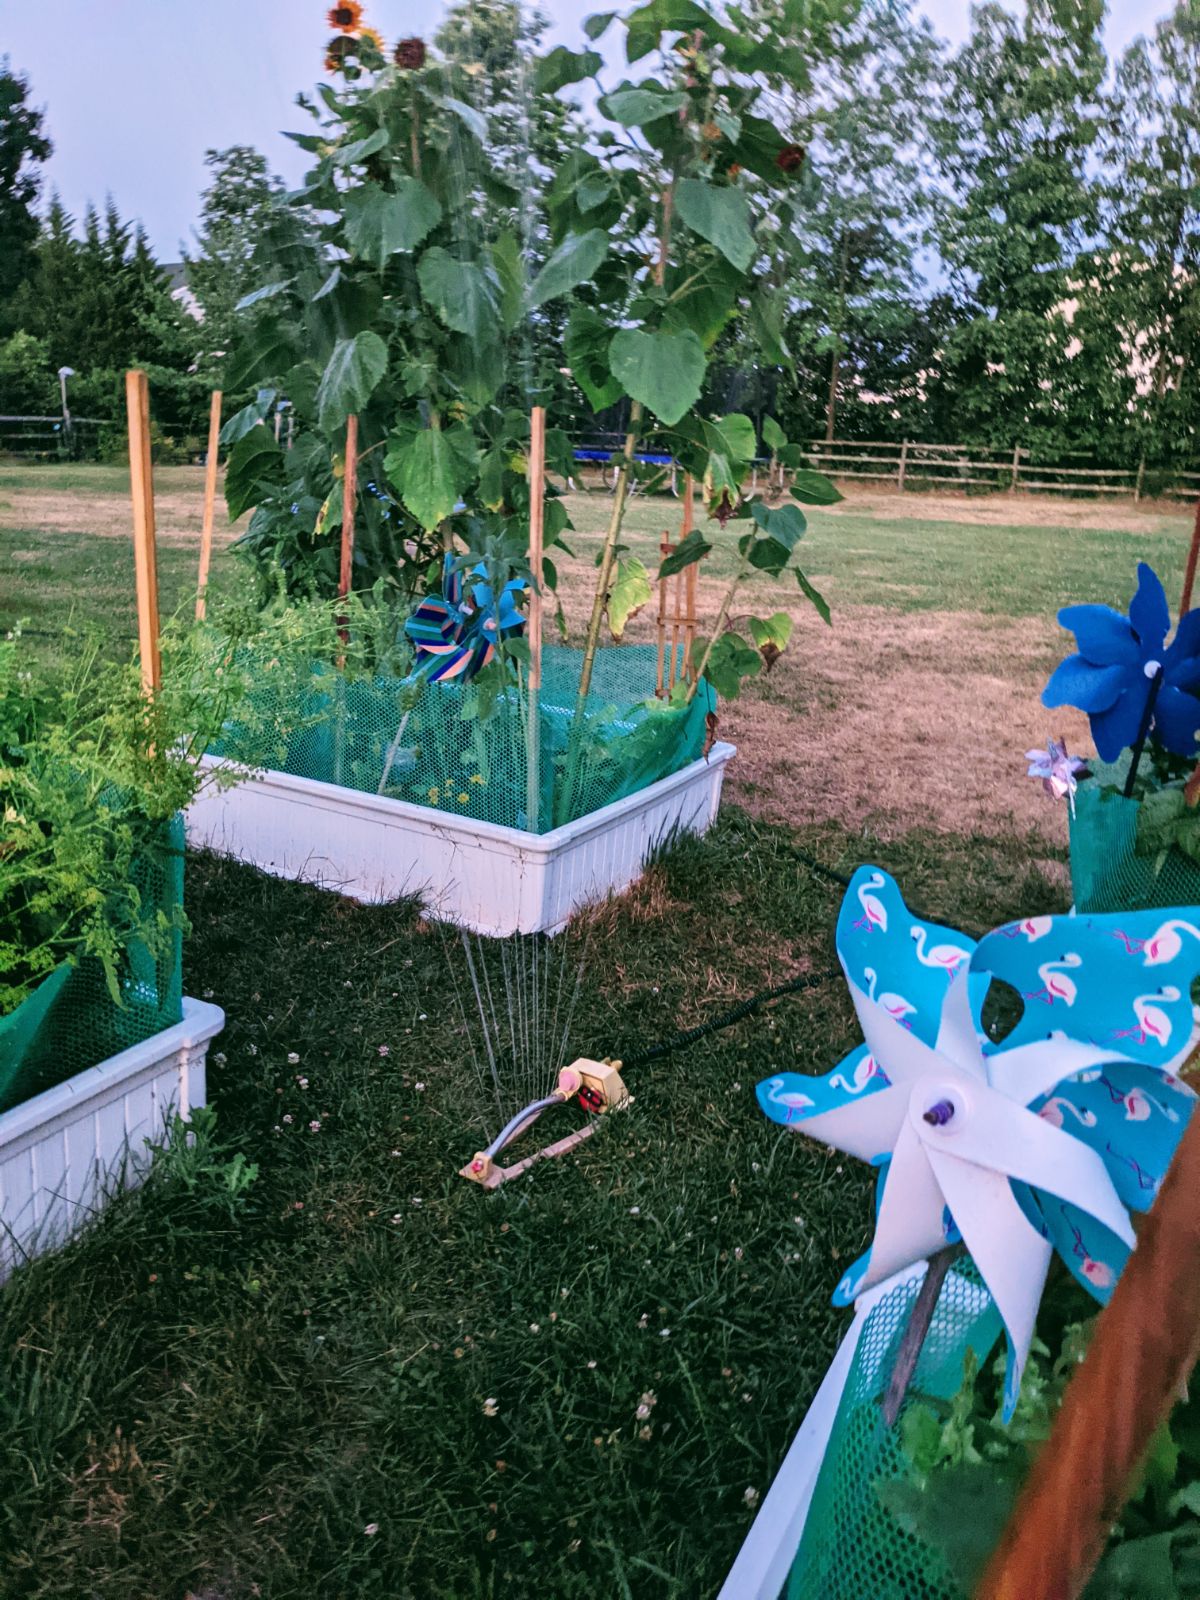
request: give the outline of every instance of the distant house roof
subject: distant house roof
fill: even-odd
[[[188,272],[187,263],[163,263],[160,268],[168,280],[172,299],[176,301],[186,313],[199,322],[203,322],[204,318],[203,310],[188,281]]]

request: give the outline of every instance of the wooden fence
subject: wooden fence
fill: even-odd
[[[1010,451],[992,451],[972,446],[873,441],[821,441],[812,441],[808,447],[809,463],[832,477],[872,480],[891,484],[901,491],[937,487],[1015,492],[1121,495],[1138,500],[1148,496],[1191,499],[1200,496],[1200,472],[1152,469],[1143,463],[1136,470],[1050,464],[1019,445]]]

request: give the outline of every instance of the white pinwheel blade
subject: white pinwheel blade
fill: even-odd
[[[1129,1059],[1114,1049],[1063,1037],[1054,1037],[1003,1050],[988,1060],[989,1077],[993,1086],[1012,1101],[1025,1105],[1047,1093],[1062,1081],[1094,1067],[1113,1064],[1129,1064]]]
[[[1106,1226],[1131,1249],[1136,1243],[1127,1210],[1121,1202],[1102,1157],[1084,1142],[992,1089],[973,1085],[968,1091],[953,1090],[955,1113],[943,1126],[931,1126],[920,1117],[915,1104],[909,1121],[928,1150],[948,1153],[982,1171],[989,1168],[1005,1182],[1013,1178],[1073,1204]]]
[[[1010,1345],[1010,1369],[1006,1392],[1006,1414],[1011,1413],[1031,1341],[1053,1247],[1026,1219],[1004,1175],[947,1152],[946,1148],[926,1149],[927,1159],[967,1247],[1004,1322]]]
[[[960,1070],[954,1061],[934,1050],[852,982],[847,980],[852,1000],[870,1053],[891,1082],[909,1087],[933,1073],[943,1077],[956,1075]]]
[[[787,1126],[867,1162],[874,1162],[880,1155],[891,1151],[902,1127],[906,1124],[910,1097],[908,1089],[891,1086],[845,1100],[845,1104],[823,1112],[801,1117]]]
[[[939,1054],[950,1057],[956,1064],[976,1078],[987,1080],[987,1069],[981,1048],[974,1016],[971,1009],[969,982],[970,974],[968,963],[963,963],[951,977],[944,1000],[935,1047]]]
[[[946,1245],[943,1196],[921,1141],[910,1122],[906,1121],[898,1136],[886,1178],[870,1253],[870,1265],[860,1284],[860,1291],[933,1254]]]

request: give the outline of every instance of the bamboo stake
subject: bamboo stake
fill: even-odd
[[[358,415],[351,415],[347,421],[343,491],[343,506],[341,532],[341,545],[338,596],[343,599],[351,590],[356,498],[358,435]]]
[[[1136,1478],[1152,1437],[1177,1401],[1200,1352],[1200,1212],[1195,1198],[1200,1186],[1200,1117],[1193,1117],[1184,1133],[1159,1194],[1139,1233],[1138,1241],[1099,1320],[1087,1355],[1070,1382],[1049,1436],[1026,1481],[1003,1536],[976,1593],[976,1600],[1074,1600],[1083,1590]]]
[[[529,564],[533,579],[530,593],[528,626],[530,657],[528,681],[527,736],[527,826],[530,832],[538,831],[540,804],[540,693],[542,681],[543,584],[546,414],[544,406],[534,406],[531,410],[531,437],[529,459],[530,520]]]
[[[667,580],[661,577],[658,581],[657,650],[656,698],[665,698],[666,636]],[[671,553],[674,547],[664,533],[660,546],[660,555],[664,559]]]
[[[138,629],[142,688],[151,697],[161,686],[161,664],[159,648],[159,615],[156,560],[156,534],[150,428],[148,377],[143,370],[129,370],[126,375],[126,400],[128,417]]]
[[[686,677],[690,680],[692,676],[692,654],[695,636],[698,581],[698,564],[694,562],[686,570],[686,614],[685,621],[683,670]],[[681,535],[684,540],[694,530],[694,478],[690,473],[685,476],[683,521]]]
[[[668,696],[673,689],[678,673],[678,659],[683,620],[682,607],[682,573],[677,573],[674,578],[673,593],[673,609],[668,682]]]
[[[210,421],[206,467],[198,585],[195,613],[196,620],[203,621],[206,615],[206,595],[211,555],[218,471],[218,455],[222,405],[222,391],[214,390],[211,398]]]

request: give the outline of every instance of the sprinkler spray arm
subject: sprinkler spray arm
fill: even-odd
[[[620,1074],[621,1062],[597,1062],[583,1058],[560,1071],[555,1090],[548,1096],[532,1102],[514,1115],[490,1144],[472,1158],[460,1174],[486,1187],[495,1187],[507,1177],[516,1175],[540,1156],[562,1153],[558,1145],[549,1147],[509,1168],[496,1167],[495,1161],[501,1152],[547,1110],[568,1103],[576,1097],[584,1108],[597,1115],[628,1103],[629,1098]],[[571,1145],[590,1135],[597,1124],[591,1123],[559,1144],[563,1146]]]

